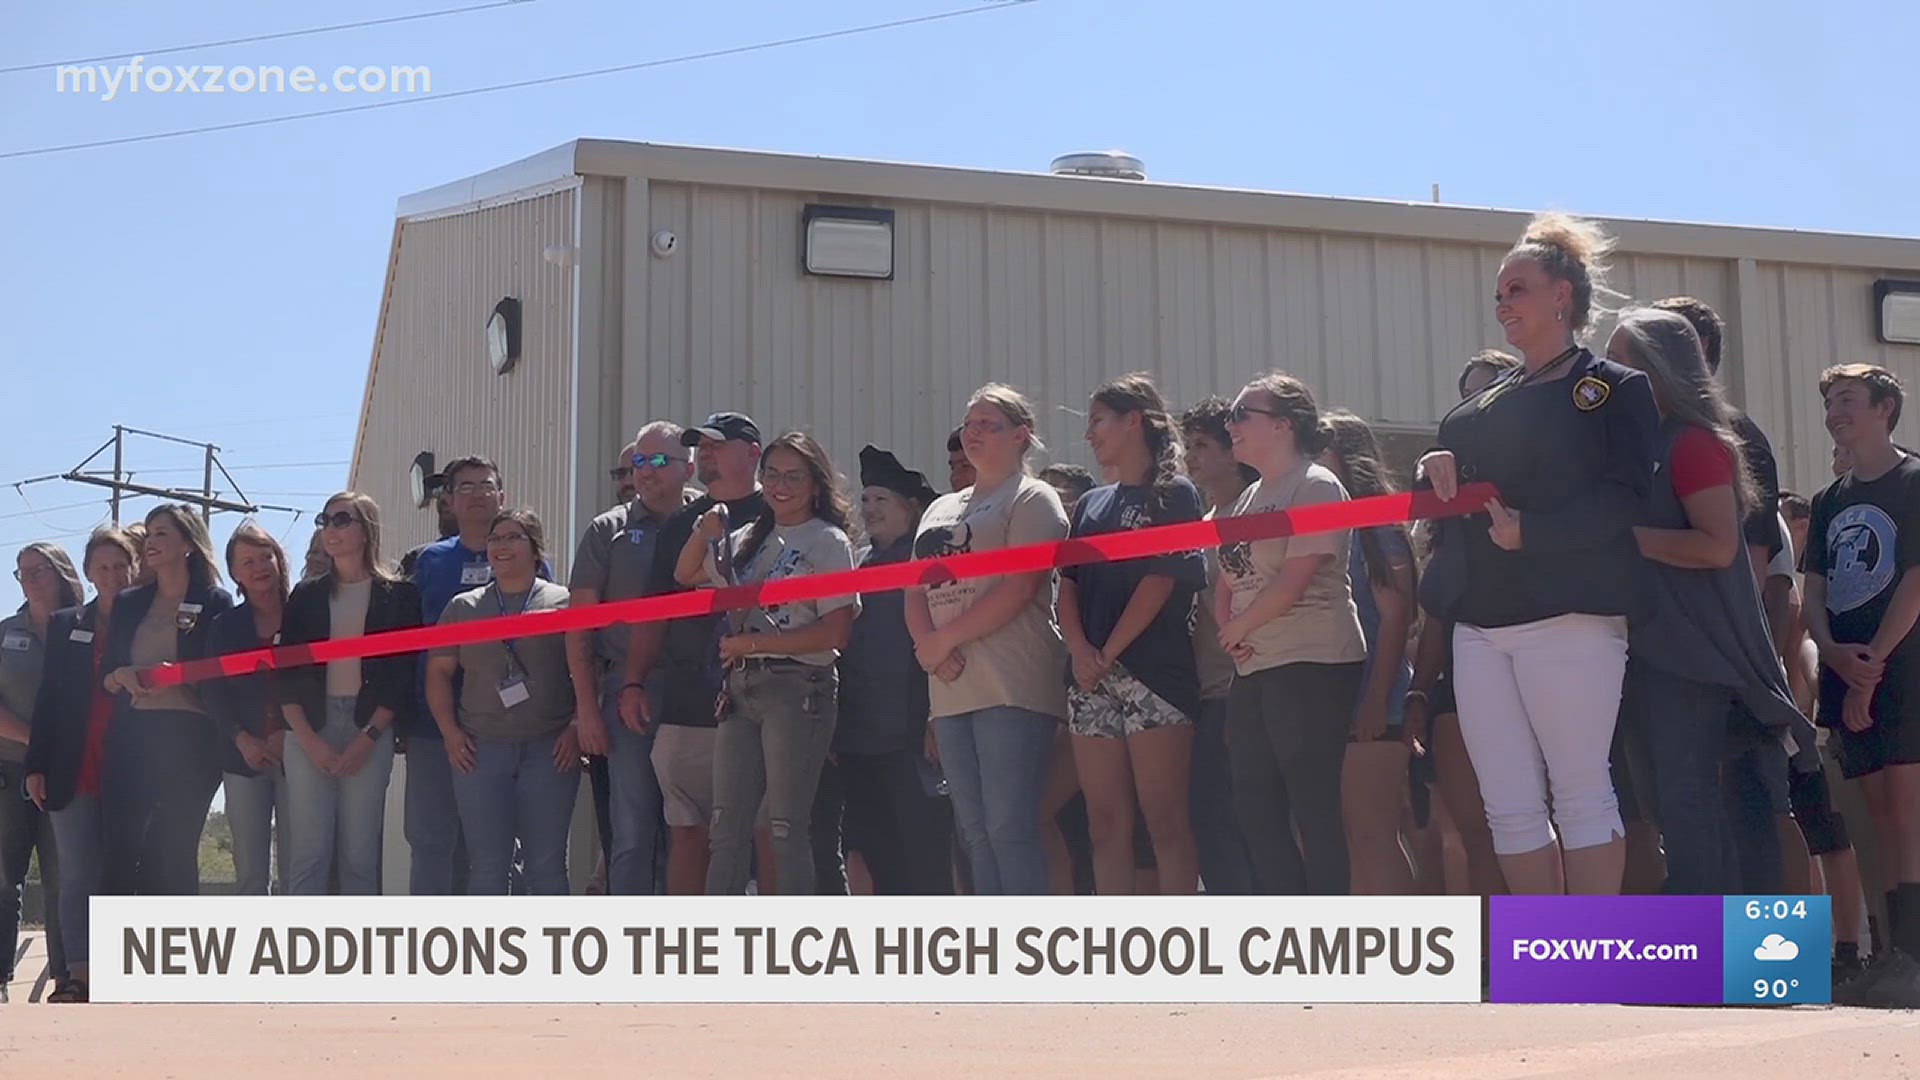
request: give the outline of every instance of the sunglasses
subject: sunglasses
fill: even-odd
[[[1260,415],[1272,418],[1281,418],[1281,414],[1274,411],[1241,404],[1234,404],[1230,409],[1229,418],[1232,422],[1243,423],[1252,415]]]
[[[323,513],[316,515],[315,521],[316,527],[325,528],[345,528],[362,520],[350,511],[338,511],[331,514]]]
[[[635,455],[632,459],[633,466],[637,469],[663,469],[672,464],[685,462],[689,459],[674,456],[663,453],[655,453],[646,455]]]

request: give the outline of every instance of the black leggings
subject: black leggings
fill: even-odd
[[[103,757],[102,799],[106,837],[104,889],[108,895],[197,895],[200,886],[198,849],[211,801],[221,781],[211,718],[197,713],[122,708],[117,711]]]
[[[1362,687],[1364,663],[1325,664],[1289,663],[1235,678],[1230,694],[1228,736],[1234,797],[1253,868],[1256,893],[1274,895],[1343,895],[1350,891],[1349,861],[1342,814],[1341,775],[1352,718]]]
[[[913,749],[876,754],[841,753],[824,767],[815,800],[812,834],[819,894],[848,894],[842,848],[860,851],[870,871],[876,895],[937,895],[953,893],[946,839],[941,835],[938,799],[927,794],[920,775],[920,754]]]

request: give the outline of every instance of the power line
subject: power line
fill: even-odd
[[[58,61],[33,63],[0,68],[0,75],[73,65],[85,65],[113,59],[167,55],[181,52],[336,32],[367,27],[469,13],[532,2],[534,0],[496,0],[491,3],[297,30],[286,31],[155,49],[126,51],[96,56]]]
[[[275,117],[271,117],[109,139],[4,152],[0,152],[0,160],[147,142],[191,135],[228,131],[465,97],[706,60],[882,31],[1032,4],[1038,0],[995,0],[962,9],[697,53],[521,81]]]
[[[230,471],[253,470],[275,470],[330,467],[348,465],[352,462],[348,460],[332,461],[296,462],[226,466]],[[167,467],[167,468],[127,470],[144,475],[155,475],[175,473],[198,473],[203,470],[199,467]]]
[[[41,512],[50,513],[98,505],[103,500],[97,499],[83,501],[59,506],[35,509],[30,506],[29,510],[5,514],[0,514],[0,520],[7,520],[31,516],[37,516]]]

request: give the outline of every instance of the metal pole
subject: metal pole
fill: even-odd
[[[121,513],[122,493],[119,485],[123,478],[124,438],[124,427],[115,424],[114,449],[114,479],[115,483],[111,500],[112,509],[111,514],[114,527],[118,528],[121,523]]]
[[[202,508],[203,520],[210,525],[214,498],[213,491],[214,447],[210,444],[205,444],[205,457]]]

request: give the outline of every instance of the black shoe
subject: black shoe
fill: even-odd
[[[1868,967],[1867,972],[1834,994],[1835,1004],[1874,1008],[1920,1009],[1920,961],[1898,949],[1888,949]]]
[[[1831,987],[1836,993],[1844,986],[1861,977],[1866,970],[1866,965],[1859,955],[1857,949],[1837,950],[1832,959]]]

